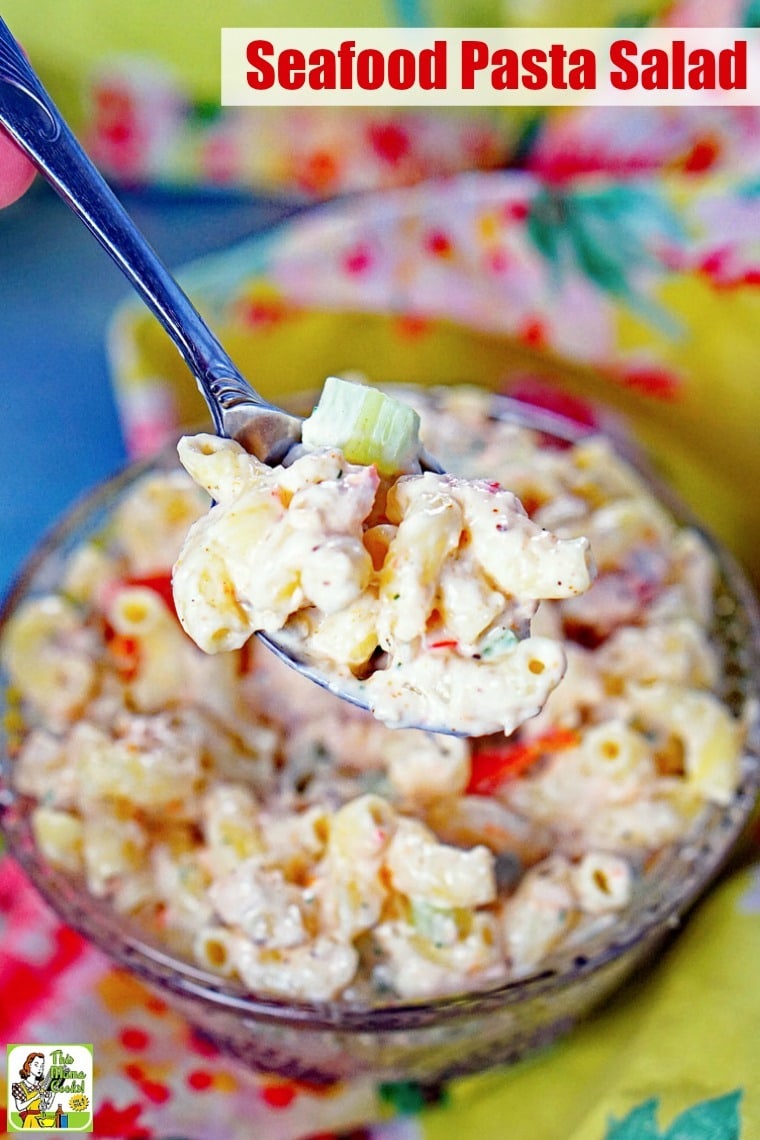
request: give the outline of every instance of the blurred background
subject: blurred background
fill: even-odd
[[[115,398],[106,347],[106,330],[114,310],[129,289],[122,275],[65,205],[39,179],[24,199],[0,213],[0,388],[4,397],[3,420],[8,443],[0,459],[3,510],[0,519],[0,589],[6,589],[23,559],[45,529],[80,495],[126,463],[127,447]],[[167,263],[174,266],[193,256],[217,249],[259,228],[266,228],[290,212],[286,203],[239,196],[176,195],[149,190],[121,190],[123,203]]]

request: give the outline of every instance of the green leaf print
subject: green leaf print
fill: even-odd
[[[739,198],[747,198],[752,199],[760,196],[760,177],[752,177],[737,187],[737,194]]]
[[[723,1096],[699,1102],[684,1111],[663,1131],[659,1130],[656,1119],[660,1101],[653,1098],[636,1107],[623,1119],[610,1121],[604,1140],[739,1140],[741,1127],[739,1109],[742,1094],[739,1089]]]
[[[760,27],[760,0],[747,0],[744,10],[737,22],[739,26],[743,27],[752,28]]]
[[[427,1105],[447,1103],[448,1095],[444,1086],[432,1085],[424,1085],[413,1081],[383,1082],[378,1087],[379,1097],[401,1115],[413,1115],[422,1111]]]
[[[653,1098],[636,1107],[621,1121],[612,1120],[606,1134],[605,1140],[661,1140],[656,1120],[658,1101]]]
[[[642,276],[667,270],[666,252],[684,241],[684,231],[678,216],[656,189],[634,184],[618,183],[600,188],[563,191],[553,188],[540,188],[531,202],[526,222],[527,233],[534,246],[546,261],[555,285],[559,287],[570,273],[580,273],[600,289],[621,299],[673,336],[677,331],[674,321],[643,291]]]

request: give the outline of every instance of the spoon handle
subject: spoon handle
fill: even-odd
[[[194,375],[209,406],[217,433],[225,434],[223,414],[241,404],[271,407],[248,384],[182,289],[127,214],[118,199],[82,149],[4,21],[0,17],[0,122],[47,180],[104,247],[169,334]]]

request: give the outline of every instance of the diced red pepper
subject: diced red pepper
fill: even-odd
[[[245,676],[253,671],[255,659],[255,648],[256,638],[250,637],[237,652],[237,674],[240,676]]]
[[[471,773],[466,794],[487,795],[494,793],[501,785],[523,773],[544,755],[573,747],[579,743],[579,734],[574,730],[560,728],[551,730],[532,740],[514,742],[507,740],[496,745],[489,745],[475,750],[471,759]]]
[[[158,594],[172,613],[176,615],[176,609],[172,590],[171,573],[154,575],[130,577],[124,579],[122,585],[129,587],[142,587],[150,589]]]
[[[130,681],[136,676],[139,666],[139,646],[136,639],[113,633],[108,639],[108,650],[118,672],[125,681]]]
[[[457,648],[459,642],[455,639],[441,639],[429,644],[429,648],[432,649]]]

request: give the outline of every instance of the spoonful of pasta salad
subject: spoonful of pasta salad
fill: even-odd
[[[369,710],[387,724],[471,736],[512,730],[539,712],[565,672],[565,652],[557,640],[531,635],[530,622],[541,600],[566,598],[583,593],[590,584],[592,571],[587,538],[559,538],[531,521],[517,497],[498,483],[420,469],[419,416],[412,407],[375,388],[330,377],[312,415],[302,423],[302,444],[290,451],[287,465],[267,466],[234,441],[207,434],[182,439],[179,456],[190,475],[215,501],[209,513],[192,526],[174,569],[173,588],[178,618],[193,640],[207,652],[239,649],[252,633],[263,634],[273,649],[322,685]]]
[[[445,474],[420,444],[417,413],[374,389],[330,379],[315,412],[305,421],[268,402],[250,386],[83,151],[4,22],[0,18],[0,123],[115,261],[171,337],[194,376],[209,407],[216,433],[183,440],[179,452],[185,466],[216,502],[205,519],[193,527],[174,571],[174,595],[182,625],[203,649],[211,652],[240,647],[254,632],[291,665],[341,697],[366,707],[387,724],[469,735],[511,730],[541,709],[565,670],[564,652],[556,641],[530,635],[530,620],[541,598],[562,598],[584,592],[592,578],[587,540],[558,538],[532,523],[515,496],[495,483],[462,480]]]

